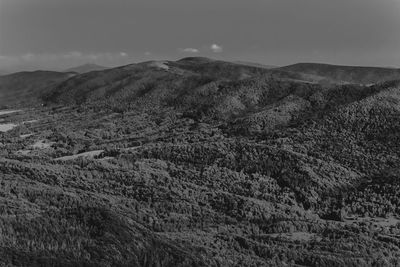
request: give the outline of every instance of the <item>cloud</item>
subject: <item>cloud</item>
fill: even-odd
[[[153,54],[152,53],[148,51],[147,50],[144,54],[145,56],[149,56]]]
[[[123,57],[125,57],[129,55],[125,52],[120,52],[120,56]]]
[[[179,49],[183,52],[188,53],[199,53],[200,51],[198,49],[194,48],[185,48],[183,49]]]
[[[210,47],[211,50],[215,53],[221,53],[223,51],[223,47],[217,44],[212,44]]]

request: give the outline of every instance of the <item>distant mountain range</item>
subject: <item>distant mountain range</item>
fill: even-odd
[[[65,72],[73,72],[81,74],[93,71],[99,71],[107,69],[107,67],[102,66],[95,64],[88,63],[88,64],[81,65],[76,67],[70,68],[64,71]]]
[[[69,69],[64,72],[45,71],[23,72],[0,76],[0,105],[35,105],[44,101],[60,103],[83,103],[87,101],[99,101],[105,98],[120,99],[133,102],[146,96],[146,101],[184,101],[180,98],[192,91],[197,92],[204,90],[204,85],[212,83],[220,87],[235,87],[235,83],[242,81],[255,82],[264,81],[267,76],[283,82],[329,85],[342,84],[362,84],[366,85],[393,80],[400,80],[400,69],[389,68],[344,66],[310,63],[301,63],[283,67],[274,68],[267,66],[242,62],[229,62],[197,57],[190,57],[175,61],[152,61],[112,68],[108,68],[93,64],[87,64]],[[234,84],[225,85],[230,82]]]

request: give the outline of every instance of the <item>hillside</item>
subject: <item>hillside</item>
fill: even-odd
[[[44,99],[49,102],[62,103],[82,103],[87,101],[91,102],[107,98],[118,102],[122,101],[125,103],[144,99],[140,96],[146,95],[148,101],[160,102],[166,98],[175,96],[186,90],[190,90],[214,81],[223,81],[240,80],[269,73],[268,70],[231,63],[203,58],[186,58],[175,62],[173,61],[151,61],[105,70],[98,73],[88,73],[77,76],[57,86],[48,94],[44,95]]]
[[[0,104],[11,106],[19,105],[28,106],[42,105],[43,100],[50,102],[63,103],[83,103],[88,100],[90,101],[102,99],[106,96],[122,100],[126,102],[148,90],[156,93],[160,91],[151,89],[170,88],[173,92],[164,92],[165,95],[177,95],[184,87],[194,88],[213,81],[233,81],[266,75],[271,75],[271,71],[262,68],[204,58],[186,58],[178,61],[146,62],[110,69],[98,70],[99,73],[93,72],[78,74],[74,72],[65,73],[46,71],[23,72],[2,76],[0,80],[0,91],[1,97]],[[280,71],[275,71],[275,76],[288,79],[301,80],[301,75]]]
[[[8,129],[0,133],[0,226],[4,229],[0,249],[0,265],[28,266],[273,266],[397,266],[400,262],[400,211],[399,207],[400,143],[400,80],[389,80],[371,85],[316,82],[315,76],[280,69],[274,70],[203,58],[186,58],[178,61],[152,61],[73,76],[41,91],[44,107],[0,112],[0,126],[6,125]]]
[[[234,63],[245,65],[251,66],[253,67],[257,67],[269,69],[278,68],[278,66],[273,65],[269,65],[258,63],[251,62],[247,61],[234,61]]]
[[[281,70],[295,72],[304,74],[308,75],[324,77],[332,82],[366,84],[371,84],[391,80],[396,80],[400,79],[400,70],[392,68],[367,67],[349,66],[342,66],[325,64],[311,63],[301,63],[297,64],[291,65],[285,67],[279,68]]]
[[[303,120],[311,114],[316,114],[330,108],[347,101],[353,101],[369,92],[373,92],[375,87],[371,87],[359,85],[338,85],[333,83],[328,86],[323,83],[316,82],[314,77],[309,79],[300,73],[277,70],[268,70],[261,68],[203,58],[186,58],[175,62],[171,61],[152,61],[129,65],[100,72],[79,75],[59,84],[42,96],[45,103],[68,104],[100,103],[97,105],[116,111],[127,111],[133,107],[172,108],[176,109],[195,119],[204,119],[221,121],[237,124],[234,128],[239,132],[243,129],[250,131],[263,132],[278,125],[287,125],[297,118]]]
[[[57,84],[73,76],[75,74],[46,71],[35,71],[33,72],[20,72],[8,75],[0,76],[0,106],[22,106],[39,105],[42,103],[39,97],[45,90],[50,89]]]
[[[105,70],[98,73],[90,73],[79,75],[54,87],[54,89],[43,95],[43,100],[50,103],[67,104],[79,104],[106,100],[109,104],[123,108],[130,105],[164,105],[169,103],[174,106],[186,101],[182,96],[202,91],[217,91],[223,88],[247,86],[246,83],[267,84],[269,79],[296,85],[317,84],[315,77],[307,77],[301,73],[289,72],[278,69],[268,69],[235,63],[196,57],[191,57],[175,61],[151,61]],[[319,80],[324,79],[320,76]]]
[[[81,74],[93,71],[99,71],[107,69],[107,67],[101,66],[96,64],[88,63],[83,65],[82,65],[71,68],[68,69],[63,72],[72,72]]]

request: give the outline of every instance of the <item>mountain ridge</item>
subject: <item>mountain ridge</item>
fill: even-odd
[[[107,67],[106,67],[92,63],[88,63],[74,67],[69,68],[63,71],[66,72],[73,72],[81,74],[93,71],[99,71],[104,70],[109,68]]]
[[[315,75],[319,76],[324,77],[333,81],[339,82],[356,83],[369,84],[391,80],[396,80],[400,79],[400,69],[392,68],[379,67],[359,66],[352,66],[338,65],[319,63],[296,63],[298,64],[289,65],[284,67],[278,68],[282,70],[294,72],[301,73],[309,75]]]

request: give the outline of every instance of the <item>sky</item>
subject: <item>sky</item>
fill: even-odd
[[[190,56],[202,56],[231,61],[247,61],[280,66],[301,62],[318,62],[347,65],[358,65],[400,67],[400,0],[138,0],[0,0],[0,70],[22,70],[45,69],[60,70],[86,63],[94,63],[107,66],[115,66],[150,60],[173,60]]]

